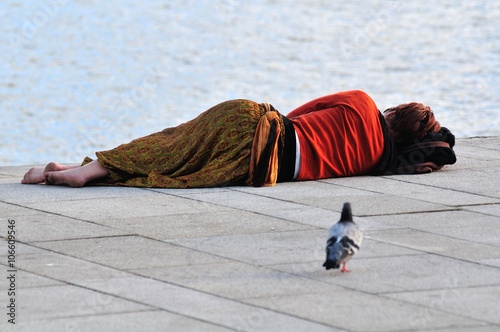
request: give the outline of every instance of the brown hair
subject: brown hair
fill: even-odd
[[[441,125],[436,120],[432,111],[429,106],[426,106],[420,103],[412,102],[413,103],[402,104],[395,107],[389,108],[384,111],[384,116],[390,130],[392,136],[396,144],[399,146],[413,143],[416,139],[420,139],[429,133],[433,132],[437,132],[441,129]]]

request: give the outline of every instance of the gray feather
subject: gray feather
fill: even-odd
[[[351,207],[350,203],[344,203],[340,221],[332,226],[329,232],[326,249],[326,260],[323,265],[327,270],[331,268],[339,268],[341,264],[347,262],[359,249],[363,240],[363,234],[361,229],[353,222]]]

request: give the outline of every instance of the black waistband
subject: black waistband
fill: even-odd
[[[277,182],[281,182],[292,181],[294,174],[295,170],[296,148],[296,143],[295,132],[293,124],[289,119],[282,115],[284,125],[285,133],[285,142],[283,152],[279,161],[279,166],[278,177]]]

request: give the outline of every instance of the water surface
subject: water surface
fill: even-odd
[[[264,0],[248,1],[219,0],[145,1],[119,0],[101,1],[54,0],[33,1],[8,0],[0,3],[1,52],[0,71],[0,106],[1,128],[0,165],[39,164],[54,160],[62,162],[80,162],[85,155],[93,156],[96,150],[108,149],[137,137],[184,122],[223,100],[242,98],[271,103],[284,114],[313,98],[342,90],[361,89],[369,93],[381,109],[411,101],[419,101],[431,106],[442,124],[448,127],[459,137],[500,135],[499,55],[500,51],[500,1],[305,1]]]

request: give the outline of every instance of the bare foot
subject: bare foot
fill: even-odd
[[[72,165],[68,166],[55,163],[51,163],[46,166],[42,173],[42,179],[40,179],[40,169],[34,169],[29,171],[25,176],[23,183],[36,183],[45,182],[46,184],[57,185],[68,185],[72,187],[82,187],[89,181],[107,176],[110,174],[108,170],[100,164],[98,160],[93,160],[93,161],[82,166],[78,165]]]
[[[75,188],[83,187],[87,181],[85,177],[79,169],[65,169],[67,170],[49,172],[45,174],[44,178],[45,184],[56,185],[68,185]]]
[[[60,164],[55,162],[50,162],[52,163],[47,164],[45,168],[32,168],[25,174],[23,179],[22,179],[21,183],[26,184],[36,184],[41,183],[45,181],[45,175],[49,172],[66,170],[72,168],[77,167],[80,165],[74,166],[69,166]]]

